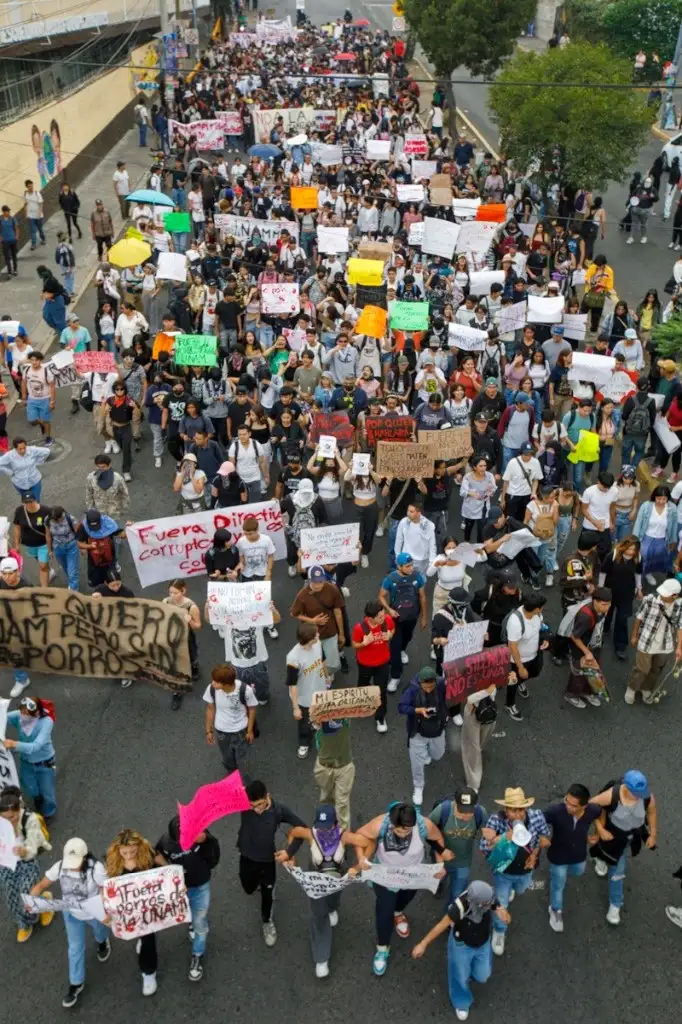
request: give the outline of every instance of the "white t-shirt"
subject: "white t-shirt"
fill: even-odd
[[[244,534],[237,542],[236,546],[244,563],[242,574],[247,580],[255,577],[264,577],[267,571],[268,558],[275,555],[275,547],[273,541],[268,536],[260,534],[257,540],[251,543]]]
[[[25,191],[24,198],[26,205],[26,216],[30,219],[40,219],[43,215],[43,200],[40,192],[35,190],[31,192]]]
[[[63,898],[86,900],[99,895],[100,888],[107,882],[107,875],[103,864],[97,860],[85,873],[78,871],[61,869],[61,859],[45,872],[45,877],[52,882],[59,881]],[[91,920],[93,916],[85,911],[76,909],[68,911],[77,920]]]
[[[236,667],[245,668],[267,661],[268,653],[263,634],[263,627],[249,627],[245,629],[236,629],[230,626],[221,626],[216,629],[219,635],[223,637],[225,646],[225,660]]]
[[[132,348],[134,336],[142,331],[147,331],[149,326],[147,321],[142,314],[136,311],[130,319],[126,314],[122,313],[118,317],[116,325],[116,333],[120,338],[121,349]]]
[[[259,459],[263,454],[261,445],[257,442],[250,440],[247,449],[237,440],[232,442],[229,451],[229,456],[244,483],[253,483],[260,479],[261,475]]]
[[[608,529],[610,525],[610,509],[612,504],[617,500],[618,494],[618,488],[614,483],[608,491],[601,490],[599,486],[595,484],[586,488],[582,495],[581,502],[586,505],[589,513],[595,521],[603,523],[604,528]],[[584,524],[585,528],[590,528],[591,524],[588,522]]]
[[[533,439],[538,441],[541,447],[544,448],[548,445],[550,441],[557,441],[564,442],[567,438],[566,426],[555,421],[550,424],[536,423],[533,428],[532,433]]]
[[[671,500],[677,504],[677,511],[678,523],[682,525],[682,480],[676,484],[671,493]]]
[[[245,730],[248,724],[248,717],[247,708],[256,707],[258,703],[253,690],[249,685],[245,683],[245,694],[246,706],[243,705],[240,699],[240,690],[242,685],[237,678],[233,691],[228,693],[221,689],[214,689],[210,683],[203,696],[203,700],[208,704],[215,704],[215,714],[214,727],[217,731],[227,733],[236,733]]]
[[[326,675],[323,670],[324,660],[321,642],[317,640],[309,647],[304,647],[298,644],[288,652],[286,660],[287,665],[298,668],[297,695],[297,702],[302,707],[310,707],[314,692],[324,692],[327,688]]]
[[[91,373],[89,377],[92,396],[92,400],[96,404],[106,400],[113,396],[113,386],[115,382],[119,380],[118,374],[113,371],[104,375],[100,373]]]
[[[124,196],[130,194],[130,186],[129,175],[127,171],[116,170],[113,175],[113,181],[115,185],[116,194]]]
[[[512,497],[529,495],[532,489],[531,485],[533,480],[541,481],[544,476],[539,461],[533,456],[527,463],[519,457],[514,457],[509,462],[503,476],[503,481],[508,482],[507,493]]]
[[[667,529],[668,505],[664,508],[662,513],[659,514],[654,505],[651,514],[649,523],[646,529],[646,535],[655,539],[663,539],[666,535]]]
[[[198,468],[193,475],[192,479],[187,482],[182,484],[180,491],[181,497],[188,502],[200,500],[203,490],[197,493],[195,489],[193,481],[199,479],[205,488],[207,478],[205,473]]]
[[[517,613],[512,614],[507,621],[507,640],[518,643],[519,654],[522,662],[525,663],[533,660],[538,652],[540,640],[540,632],[543,621],[542,615],[536,615],[528,619],[521,608]],[[523,617],[523,629],[519,618]]]

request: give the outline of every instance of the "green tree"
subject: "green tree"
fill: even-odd
[[[652,340],[656,347],[657,355],[662,358],[670,358],[679,362],[682,358],[682,314],[672,315],[666,324],[660,323],[652,330]]]
[[[450,103],[450,132],[454,132],[455,95],[451,80],[452,73],[459,67],[464,67],[473,75],[491,77],[512,54],[518,37],[533,18],[536,10],[536,0],[476,0],[472,3],[467,0],[403,0],[406,19],[434,68],[436,76]]]
[[[662,62],[674,56],[675,46],[682,17],[682,0],[615,0],[604,6],[601,22],[607,42],[613,50],[632,60],[640,48],[648,54],[647,68],[654,72],[650,59],[653,51],[657,52]]]
[[[646,108],[646,93],[631,88],[631,67],[628,60],[617,58],[604,44],[572,43],[564,48],[554,48],[540,55],[520,52],[503,69],[491,90],[489,105],[500,130],[503,151],[512,158],[519,169],[527,170],[543,189],[558,180],[602,190],[612,180],[623,180],[637,150],[644,144],[651,126],[651,112]],[[615,84],[627,87],[619,89],[599,89],[596,84]],[[568,84],[553,87],[552,82]],[[539,83],[529,86],[514,83]]]

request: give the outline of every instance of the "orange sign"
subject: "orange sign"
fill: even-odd
[[[364,334],[374,338],[381,338],[385,335],[387,323],[387,311],[379,307],[368,305],[363,308],[361,315],[355,326],[355,333],[360,334]]]
[[[507,216],[507,206],[502,202],[501,204],[481,204],[477,210],[475,219],[479,221],[486,221],[504,223]]]
[[[158,332],[153,343],[152,357],[154,360],[158,359],[159,353],[162,351],[170,352],[174,347],[176,338],[175,334],[168,334],[164,332]]]
[[[292,186],[290,190],[291,205],[294,209],[303,210],[315,210],[318,206],[318,190],[314,187],[300,187]]]

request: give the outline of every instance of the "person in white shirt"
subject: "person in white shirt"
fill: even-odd
[[[149,325],[145,317],[135,309],[131,303],[121,302],[121,312],[117,319],[115,333],[115,345],[120,352],[133,347],[134,336],[140,332],[149,330]]]
[[[244,425],[238,428],[237,439],[231,442],[228,452],[228,458],[235,464],[235,469],[246,486],[248,493],[248,501],[253,503],[263,500],[263,484],[266,491],[269,484],[269,466],[260,443],[251,439],[251,432],[248,426]]]
[[[117,169],[113,176],[114,190],[120,207],[121,215],[125,221],[127,217],[127,207],[126,196],[131,192],[129,176],[124,162],[120,160],[117,164]]]
[[[287,675],[286,679],[293,710],[293,716],[297,723],[298,743],[297,756],[302,759],[307,756],[313,736],[310,720],[310,708],[315,692],[324,692],[331,683],[325,667],[324,654],[317,627],[310,623],[299,623],[297,630],[297,643],[286,655]]]
[[[530,593],[524,596],[520,608],[512,612],[506,620],[506,638],[511,654],[511,669],[516,672],[518,682],[507,685],[505,711],[515,721],[522,721],[523,717],[518,710],[515,703],[517,693],[525,699],[529,696],[526,684],[528,680],[538,676],[542,668],[541,651],[548,647],[548,641],[541,641],[541,630],[543,622],[542,610],[547,600],[542,594]]]
[[[434,524],[423,515],[421,502],[415,500],[407,506],[406,515],[399,522],[395,540],[394,550],[396,557],[403,551],[412,557],[415,571],[425,574],[429,565],[434,562],[437,552]]]
[[[357,225],[357,230],[359,234],[376,234],[378,230],[378,211],[371,197],[368,196],[363,199],[363,206],[358,210]]]
[[[139,146],[142,148],[146,147],[146,140],[147,132],[150,121],[150,116],[142,95],[140,95],[137,103],[134,108],[134,118],[139,130]]]
[[[230,664],[221,664],[212,669],[211,682],[204,693],[203,700],[207,704],[205,727],[207,744],[212,745],[217,743],[226,773],[238,770],[244,771],[249,747],[255,737],[255,721],[258,702],[252,687],[237,678],[236,669]]]
[[[46,244],[46,240],[43,227],[43,198],[40,192],[35,190],[32,181],[29,179],[25,181],[24,204],[24,210],[27,221],[28,219],[32,251],[36,248],[39,235],[42,244]]]
[[[618,491],[613,474],[607,471],[599,472],[596,484],[586,488],[581,497],[584,529],[595,530],[601,534],[604,540],[602,546],[607,554],[611,544],[611,531],[615,529],[616,503],[618,496]]]
[[[499,503],[504,507],[507,516],[511,516],[519,521],[523,521],[526,507],[531,497],[537,493],[538,484],[543,478],[543,472],[538,459],[534,457],[534,446],[528,442],[521,446],[519,455],[511,458],[503,474],[503,485]]]
[[[439,106],[432,106],[428,116],[430,120],[433,133],[440,137],[442,136],[443,122],[443,109]]]

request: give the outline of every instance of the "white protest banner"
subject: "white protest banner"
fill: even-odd
[[[300,534],[301,566],[306,568],[312,565],[319,565],[358,562],[359,558],[359,523],[344,523],[309,529],[302,529]]]
[[[599,391],[602,395],[602,399],[610,399],[617,405],[621,404],[625,398],[636,392],[636,386],[629,374],[624,371],[614,371],[609,381],[599,387]]]
[[[680,448],[681,443],[679,435],[671,429],[666,418],[658,413],[655,420],[653,429],[665,450],[669,455]]]
[[[479,653],[483,649],[484,641],[488,626],[488,619],[480,622],[464,623],[454,625],[448,634],[447,643],[444,649],[443,663],[448,663],[471,654]]]
[[[209,580],[207,591],[208,618],[211,625],[227,625],[237,628],[247,628],[273,625],[273,617],[271,607],[271,581],[222,582]]]
[[[403,151],[406,156],[426,156],[428,153],[428,141],[426,137],[423,133],[411,133],[405,135]]]
[[[438,172],[438,168],[437,161],[414,159],[411,160],[411,176],[414,182],[419,182],[424,180],[429,181],[432,176]]]
[[[478,221],[474,220],[462,222],[458,243],[459,252],[470,252],[482,255],[486,253],[491,246],[498,225],[494,222]],[[478,292],[474,292],[472,287],[472,294],[479,294]]]
[[[73,364],[74,362],[74,354],[72,350],[68,348],[66,348],[54,353],[49,362],[56,368],[60,369]]]
[[[243,48],[250,48],[250,47],[259,45],[259,38],[256,33],[238,32],[229,34],[229,43],[232,47],[237,45]]]
[[[324,874],[320,872],[306,871],[298,867],[287,865],[286,869],[294,880],[302,887],[308,897],[312,899],[322,898],[342,890],[354,882],[361,881],[358,877],[351,876],[347,874],[341,877],[331,874]]]
[[[299,287],[298,283],[264,283],[261,287],[261,312],[269,315],[298,313],[300,309]]]
[[[270,133],[281,118],[284,135],[291,136],[316,131],[329,131],[336,123],[336,110],[317,110],[311,107],[299,107],[297,108],[251,109],[254,121],[254,131],[256,142],[260,142],[264,135],[269,143]]]
[[[75,366],[73,352],[70,350],[63,350],[55,353],[51,359],[42,363],[43,367],[51,372],[53,376],[55,385],[57,388],[79,384],[82,380]]]
[[[424,186],[420,184],[398,184],[396,187],[397,200],[402,203],[417,202],[422,202],[425,197],[425,193]]]
[[[0,740],[4,740],[6,736],[7,718],[7,714],[10,702],[10,700],[0,698]]]
[[[196,141],[196,147],[198,151],[222,151],[224,147],[224,136],[225,132],[222,120],[201,120],[185,124],[169,119],[168,126],[171,147],[175,147],[180,139],[189,140],[192,136]]]
[[[320,143],[311,144],[311,152],[313,163],[319,163],[324,167],[339,165],[343,163],[343,151],[341,146],[331,145]]]
[[[439,863],[433,864],[423,864],[408,866],[398,866],[379,864],[372,864],[370,868],[362,871],[362,881],[375,883],[389,889],[427,889],[434,895],[438,887],[439,881],[437,877],[443,870],[443,865]]]
[[[527,310],[527,305],[525,300],[514,303],[510,306],[503,306],[500,310],[497,326],[500,335],[507,334],[523,328],[526,322]]]
[[[579,341],[584,340],[586,331],[588,314],[571,314],[563,313],[564,336],[565,338]]]
[[[225,135],[235,136],[239,136],[243,134],[243,126],[240,114],[236,111],[217,111],[215,117],[222,125],[223,131]]]
[[[581,352],[573,352],[571,367],[568,373],[568,380],[590,382],[597,385],[606,384],[610,381],[615,364],[615,359],[611,357]]]
[[[472,567],[478,563],[480,559],[479,551],[472,544],[465,542],[458,544],[453,555],[451,557],[455,560],[460,562],[468,567]]]
[[[409,225],[408,245],[416,247],[421,247],[423,241],[424,231],[424,224],[422,220],[421,222],[414,222]]]
[[[346,227],[329,227],[317,226],[318,251],[334,255],[342,253],[347,253],[349,250],[349,229]]]
[[[0,336],[8,338],[15,338],[21,325],[19,321],[6,320],[8,321],[0,321]]]
[[[11,822],[6,818],[0,816],[0,867],[7,868],[11,871],[15,871],[18,858],[15,852],[15,847],[20,845],[20,840],[15,834],[14,828]]]
[[[284,328],[282,332],[288,343],[291,350],[297,352],[301,352],[306,342],[306,331],[301,328]]]
[[[436,218],[426,217],[424,221],[424,232],[422,242],[422,252],[443,257],[448,260],[452,259],[456,246],[460,228],[458,224]]]
[[[484,270],[471,273],[469,282],[471,294],[476,296],[489,295],[492,284],[497,283],[504,285],[504,271],[490,270]]]
[[[537,220],[533,222],[525,223],[518,223],[518,226],[521,232],[528,238],[532,238],[535,228],[537,224]]]
[[[372,76],[372,83],[373,97],[375,100],[382,96],[388,97],[390,85],[389,84],[389,77],[387,74],[379,73],[374,73]]]
[[[358,453],[354,453],[352,457],[352,467],[351,471],[353,476],[369,476],[370,470],[370,454]]]
[[[482,351],[488,338],[488,332],[454,322],[450,322],[448,326],[448,345],[464,351]]]
[[[657,411],[661,410],[664,404],[665,400],[665,395],[656,393],[655,394],[649,393],[648,395],[648,399],[653,400]]]
[[[469,219],[476,216],[476,212],[481,203],[481,198],[452,198],[452,207],[455,217],[465,219]]]
[[[533,295],[528,295],[528,322],[546,324],[561,323],[563,316],[564,305],[565,301],[563,296],[542,297]]]
[[[291,19],[288,15],[286,19],[264,19],[257,22],[256,29],[256,34],[258,38],[266,42],[276,44],[288,41],[296,41],[298,30],[292,26]]]
[[[6,786],[19,786],[18,776],[15,762],[11,751],[5,748],[4,744],[0,743],[0,792]]]
[[[586,271],[582,268],[578,269],[574,270],[571,276],[571,282],[573,286],[586,285]]]
[[[157,270],[156,277],[160,280],[170,280],[182,283],[186,282],[187,274],[187,263],[185,255],[181,253],[169,252],[160,252],[158,256]]]
[[[293,239],[299,240],[299,230],[297,222],[285,220],[261,220],[229,214],[214,214],[214,226],[219,229],[223,238],[229,235],[233,236],[237,242],[243,242],[251,239],[254,234],[259,235],[262,241],[268,246],[276,244],[283,230],[287,230]]]
[[[498,548],[498,552],[510,559],[514,559],[518,555],[520,551],[527,547],[537,548],[542,543],[541,539],[532,534],[528,529],[524,528],[513,532],[507,541],[506,541]]]
[[[183,867],[171,865],[111,878],[107,880],[103,889],[104,906],[111,918],[111,926],[114,936],[126,940],[137,940],[145,935],[164,930],[179,924],[190,924],[192,919],[186,888]]]
[[[368,160],[375,161],[380,161],[389,160],[390,156],[391,144],[391,140],[371,139],[366,139],[366,153]]]
[[[226,528],[232,533],[232,543],[236,543],[242,534],[244,520],[252,515],[258,520],[261,534],[270,537],[275,547],[275,559],[282,559],[287,556],[282,515],[278,500],[263,502],[138,522],[126,528],[126,534],[142,588],[177,577],[199,576],[206,573],[203,555],[212,545],[215,532],[218,528]],[[267,566],[265,561],[261,572],[257,575],[265,575]]]
[[[334,458],[336,453],[337,447],[336,437],[329,435],[320,434],[318,442],[318,455],[323,458]]]
[[[41,897],[37,897],[22,893],[21,896],[24,907],[31,913],[39,914],[52,912],[83,911],[90,917],[103,922],[106,917],[106,912],[100,895],[84,899],[70,897],[66,898],[52,899]]]

